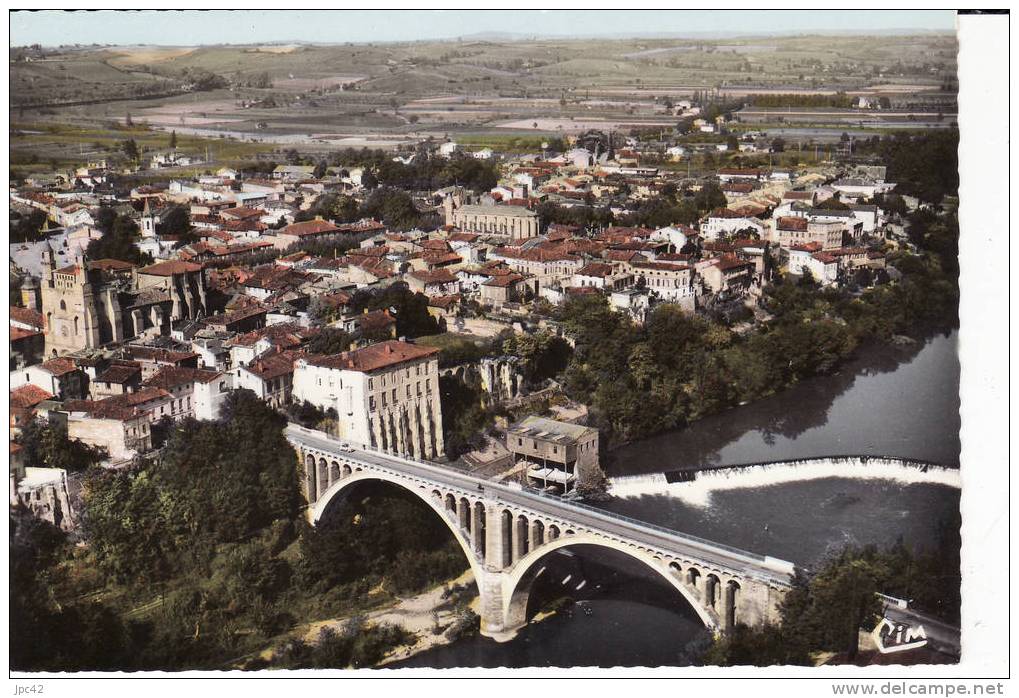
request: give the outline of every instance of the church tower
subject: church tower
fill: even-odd
[[[151,210],[149,203],[149,199],[146,196],[145,200],[143,212],[140,220],[141,224],[141,236],[144,238],[153,238],[156,236],[155,223],[155,217]]]

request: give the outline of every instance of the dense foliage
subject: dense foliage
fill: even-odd
[[[96,226],[103,234],[101,238],[91,241],[87,248],[87,254],[90,259],[115,259],[141,265],[151,262],[151,256],[142,253],[136,245],[139,233],[138,228],[129,215],[117,214],[111,209],[104,207],[99,209],[96,220]]]
[[[701,660],[706,664],[737,665],[811,664],[811,654],[824,651],[835,652],[851,662],[857,657],[859,629],[872,630],[880,617],[882,607],[877,592],[910,600],[910,605],[958,625],[961,600],[960,535],[961,519],[957,517],[940,523],[937,543],[931,550],[910,550],[900,541],[889,549],[847,547],[825,561],[813,572],[798,570],[781,608],[781,625],[753,629],[740,625],[729,635],[716,641]]]
[[[856,144],[857,153],[874,154],[887,165],[886,181],[897,182],[896,193],[918,197],[922,201],[934,204],[940,203],[944,197],[957,195],[959,186],[958,155],[959,134],[957,128],[945,129],[934,129],[917,134],[902,133],[884,137],[874,137]]]
[[[124,471],[90,471],[84,492],[85,548],[72,548],[60,531],[15,510],[11,528],[12,666],[27,670],[111,670],[221,668],[237,665],[244,655],[261,652],[273,639],[307,619],[355,617],[344,629],[300,650],[314,667],[369,666],[407,639],[406,632],[392,626],[363,624],[356,614],[399,593],[411,593],[461,574],[468,563],[443,521],[419,501],[390,487],[364,484],[314,529],[304,521],[299,490],[301,468],[282,432],[284,419],[246,390],[230,396],[225,416],[218,422],[189,422],[175,425],[159,458]],[[287,646],[278,652],[271,666],[306,666]],[[264,665],[264,661],[240,662],[249,669]]]
[[[22,426],[16,441],[24,448],[24,462],[44,467],[64,469],[70,472],[84,471],[108,457],[105,449],[94,447],[79,440],[68,438],[66,425],[56,421],[49,422],[35,419]]]
[[[14,243],[25,242],[33,242],[46,238],[41,233],[44,226],[47,220],[47,214],[41,210],[33,208],[30,212],[24,215],[12,216],[9,227],[10,242]]]
[[[717,322],[683,313],[677,306],[665,304],[656,307],[642,328],[610,309],[602,296],[583,296],[570,299],[557,314],[575,339],[575,353],[564,375],[567,392],[573,398],[590,405],[597,425],[611,442],[628,441],[682,425],[706,415],[774,393],[805,378],[834,371],[863,342],[888,339],[897,334],[915,336],[956,327],[958,302],[957,271],[946,268],[951,262],[934,253],[915,255],[895,252],[888,259],[903,275],[901,281],[874,286],[853,294],[849,289],[819,289],[811,283],[776,282],[765,289],[762,306],[773,316],[756,331],[743,336]],[[950,224],[941,233],[951,239]]]
[[[354,312],[391,309],[395,315],[397,336],[411,338],[437,334],[441,329],[436,319],[428,313],[428,298],[422,294],[411,291],[405,283],[399,282],[381,289],[360,289],[354,295],[350,304]]]
[[[330,154],[329,165],[347,167],[362,167],[371,172],[373,181],[379,186],[415,191],[432,191],[451,185],[460,185],[476,191],[488,191],[497,184],[499,177],[497,165],[492,161],[480,160],[465,154],[455,154],[449,158],[418,152],[409,163],[394,161],[388,152],[375,149],[346,149]]]

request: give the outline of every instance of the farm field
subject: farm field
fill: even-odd
[[[917,36],[788,36],[719,41],[650,39],[604,40],[448,41],[385,44],[164,47],[74,47],[32,53],[27,49],[11,48],[11,123],[34,125],[11,133],[11,161],[24,167],[48,160],[69,161],[90,151],[102,152],[124,138],[127,119],[148,129],[137,137],[142,148],[156,148],[169,131],[178,131],[181,148],[213,146],[218,154],[231,161],[288,145],[324,150],[333,147],[396,147],[428,138],[498,135],[509,131],[544,138],[596,128],[612,130],[669,127],[677,120],[671,102],[706,92],[721,100],[744,101],[755,95],[878,96],[901,100],[954,99],[954,93],[941,91],[955,72],[956,39],[953,35],[928,34]],[[844,120],[844,127],[875,129],[895,128],[892,116]],[[840,127],[804,114],[801,127]],[[915,118],[917,128],[937,120],[927,115]],[[785,123],[761,114],[760,122],[781,127]]]

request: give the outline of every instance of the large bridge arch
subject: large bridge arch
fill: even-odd
[[[622,553],[655,572],[682,595],[709,631],[716,632],[720,630],[718,620],[710,614],[701,601],[672,571],[668,561],[664,561],[651,553],[609,538],[587,533],[565,535],[549,541],[520,558],[506,575],[503,582],[503,599],[504,627],[515,631],[527,624],[527,606],[533,584],[540,568],[539,562],[550,553],[565,547],[586,545],[610,549]]]
[[[450,531],[461,548],[468,562],[476,583],[480,586],[483,571],[482,566],[472,549],[471,545],[457,525],[450,519],[447,511],[444,507],[445,497],[440,500],[433,500],[432,495],[434,487],[415,487],[405,479],[382,471],[374,471],[358,470],[330,486],[311,507],[311,523],[316,526],[322,519],[334,501],[341,501],[345,493],[356,484],[373,481],[390,483],[413,495],[428,506]]]

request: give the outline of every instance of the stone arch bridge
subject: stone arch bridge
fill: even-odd
[[[305,468],[305,487],[311,522],[315,523],[357,482],[384,481],[411,491],[435,511],[449,527],[468,560],[480,593],[481,633],[500,641],[510,640],[527,622],[527,603],[532,584],[544,568],[540,562],[549,552],[568,546],[591,545],[620,551],[656,572],[687,600],[707,628],[714,632],[725,632],[738,622],[751,626],[778,621],[778,607],[789,586],[794,564],[675,532],[574,502],[471,476],[455,469],[358,446],[351,450],[327,434],[290,424],[285,432]]]

